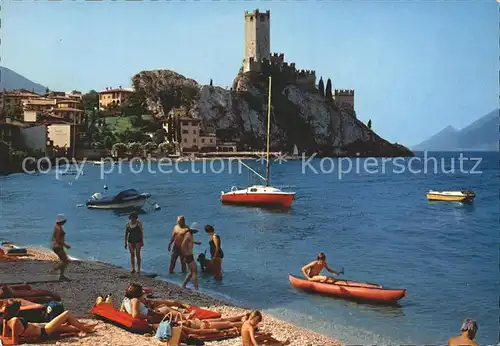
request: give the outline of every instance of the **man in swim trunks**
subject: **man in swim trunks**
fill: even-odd
[[[183,237],[183,241],[181,245],[181,253],[184,259],[184,262],[188,265],[190,272],[186,277],[182,285],[183,288],[185,288],[189,280],[192,279],[195,290],[198,290],[197,265],[193,255],[193,245],[196,244],[198,245],[202,243],[193,240],[193,234],[198,233],[198,225],[195,223],[193,223]]]
[[[469,319],[465,319],[462,325],[461,330],[461,334],[455,337],[451,337],[448,341],[448,346],[475,346],[479,345],[477,342],[473,341],[476,335],[478,330],[478,326],[476,321]]]
[[[332,283],[336,281],[334,278],[321,275],[320,274],[323,269],[325,269],[331,273],[335,275],[339,275],[343,273],[343,270],[340,272],[335,271],[329,267],[326,261],[326,255],[322,252],[317,254],[317,259],[303,267],[301,270],[305,278],[310,281],[323,282],[328,283]]]
[[[182,273],[186,273],[186,264],[181,254],[181,245],[183,241],[185,235],[188,230],[187,224],[186,226],[185,221],[184,215],[177,218],[177,224],[174,226],[170,242],[168,246],[168,251],[171,252],[170,266],[169,270],[170,274],[174,273],[175,266],[176,264],[177,258],[180,258]]]

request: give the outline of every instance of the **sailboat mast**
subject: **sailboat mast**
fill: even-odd
[[[268,109],[267,130],[267,144],[266,165],[266,186],[269,186],[270,182],[270,178],[269,180],[270,174],[270,128],[271,100],[271,76],[269,76],[269,86],[268,105]]]

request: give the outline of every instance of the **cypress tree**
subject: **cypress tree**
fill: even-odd
[[[327,100],[331,100],[333,98],[332,93],[332,84],[330,78],[328,78],[325,90],[325,96]]]
[[[371,119],[370,118],[367,124],[367,126],[370,130],[371,129],[372,123]]]
[[[322,79],[322,77],[321,77],[318,83],[318,88],[321,96],[324,97],[325,95],[324,83]]]

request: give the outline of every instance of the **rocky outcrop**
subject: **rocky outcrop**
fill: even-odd
[[[134,89],[145,97],[145,102],[150,111],[158,118],[170,118],[183,115],[202,119],[202,126],[206,132],[216,132],[219,139],[230,141],[238,138],[242,147],[260,149],[265,147],[267,124],[268,76],[272,75],[271,149],[291,152],[296,144],[300,152],[311,153],[315,152],[321,155],[362,156],[413,156],[413,153],[403,146],[391,144],[376,134],[356,118],[355,112],[350,109],[341,109],[335,104],[333,99],[324,99],[316,88],[297,84],[289,80],[278,70],[261,73],[238,73],[230,90],[224,89],[216,86],[200,85],[195,81],[169,70],[143,71],[133,77]]]

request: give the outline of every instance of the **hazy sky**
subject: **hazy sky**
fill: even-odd
[[[271,51],[284,53],[287,61],[296,63],[298,68],[315,70],[317,77],[331,78],[334,88],[355,88],[355,107],[360,120],[372,119],[374,131],[389,140],[412,146],[450,124],[460,128],[498,107],[499,10],[494,0],[456,1],[331,1],[273,2],[269,1],[129,2],[86,2],[65,0],[58,2],[7,1],[2,4],[1,64],[36,82],[47,85],[54,90],[99,90],[109,86],[130,86],[131,77],[142,70],[155,69],[171,69],[207,85],[211,77],[214,83],[221,86],[231,85],[243,58],[243,11],[258,8],[262,11],[271,9]]]

